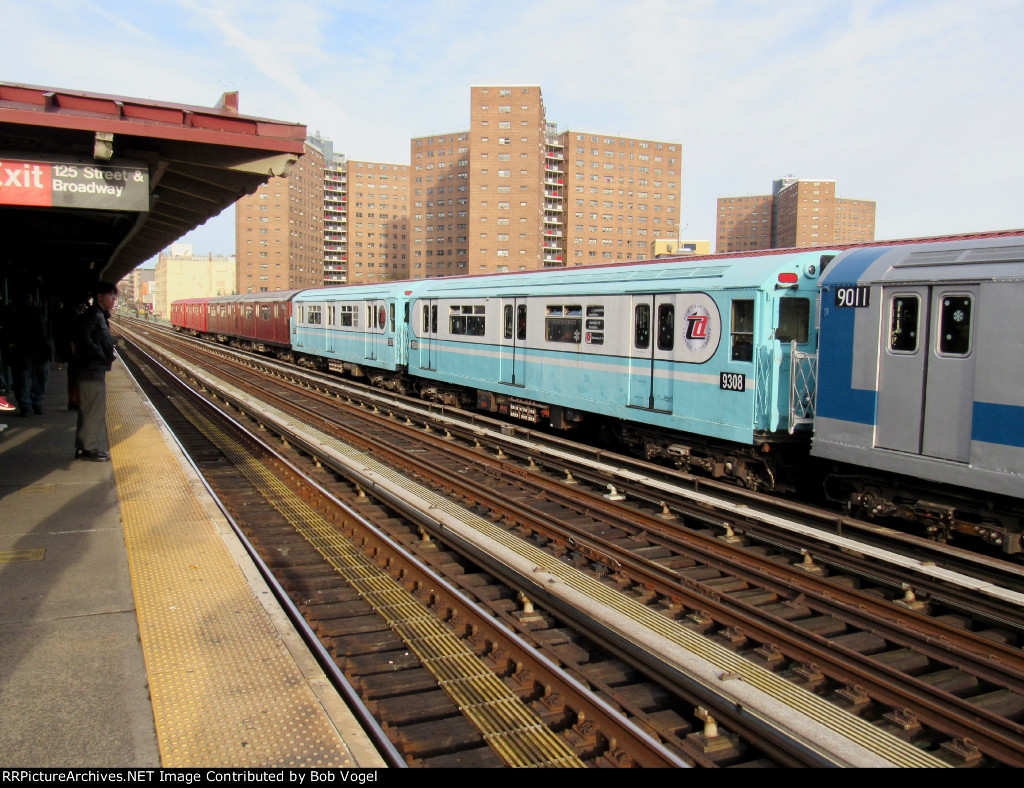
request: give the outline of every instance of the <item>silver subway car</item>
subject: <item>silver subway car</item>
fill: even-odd
[[[1013,236],[861,248],[844,252],[832,261],[821,278],[817,397],[812,455],[902,475],[884,484],[876,480],[852,483],[838,471],[829,490],[832,497],[846,496],[852,508],[870,516],[891,515],[926,521],[931,535],[949,539],[956,531],[975,534],[1011,553],[1021,551],[1020,520],[1024,495],[1024,238]],[[943,486],[917,497],[916,481],[937,482]]]

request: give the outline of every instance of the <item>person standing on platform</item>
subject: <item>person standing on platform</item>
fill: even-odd
[[[106,399],[105,378],[115,358],[113,338],[109,329],[109,320],[118,292],[116,285],[106,282],[99,282],[94,289],[93,304],[80,316],[75,337],[76,362],[81,401],[78,417],[75,442],[76,458],[100,462],[110,461],[106,424]]]
[[[67,365],[67,376],[68,410],[79,410],[81,402],[75,355],[76,328],[80,319],[86,308],[85,303],[80,303],[76,301],[62,307],[58,316],[55,345],[57,360]]]
[[[5,329],[7,322],[7,308],[0,302],[0,412],[6,413],[18,409],[7,400],[7,368],[3,363],[3,351],[7,344],[7,335]],[[0,427],[0,433],[7,429],[7,425],[3,424]]]
[[[14,380],[13,387],[19,410],[18,415],[24,417],[33,413],[42,414],[51,356],[51,347],[47,336],[42,314],[31,293],[25,293],[22,302],[9,316],[8,332],[10,357],[8,361],[12,368]]]
[[[5,413],[15,411],[17,407],[8,401],[7,375],[6,368],[3,361],[3,350],[7,343],[5,329],[6,321],[6,307],[0,302],[0,412]],[[0,433],[9,426],[5,423],[0,423]]]

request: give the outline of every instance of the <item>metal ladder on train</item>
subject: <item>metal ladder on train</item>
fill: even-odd
[[[791,344],[790,369],[789,420],[788,431],[792,435],[798,425],[813,423],[815,407],[817,368],[817,354],[798,351],[795,339]]]

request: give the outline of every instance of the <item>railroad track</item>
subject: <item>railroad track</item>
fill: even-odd
[[[963,614],[923,615],[929,605],[909,596],[889,602],[887,587],[845,588],[863,581],[849,575],[827,580],[823,566],[802,560],[794,567],[762,559],[721,519],[705,534],[676,528],[680,507],[652,514],[608,500],[619,496],[614,490],[605,496],[549,479],[550,471],[512,465],[481,445],[461,446],[455,440],[413,445],[408,427],[395,414],[362,414],[350,441],[373,430],[372,445],[394,444],[387,462],[406,469],[446,496],[457,496],[564,562],[708,639],[752,663],[834,700],[895,737],[902,737],[952,763],[996,762],[1018,765],[1013,752],[1020,753],[1020,651],[994,641],[1016,637],[1012,631],[989,627],[982,638],[949,619]],[[327,421],[338,408],[337,397],[320,394],[310,411]],[[739,731],[750,724],[720,711]],[[299,397],[293,392],[280,394],[279,408]],[[412,463],[410,459],[428,451],[429,463]],[[684,515],[687,519],[709,520],[707,512]],[[997,651],[997,667],[980,656]],[[563,654],[575,636],[561,636]],[[639,665],[646,656],[624,655]],[[975,718],[973,727],[962,723],[964,715]],[[754,728],[746,733],[754,741],[760,733]],[[701,688],[690,686],[691,698],[699,695]],[[465,483],[476,475],[474,490]],[[488,567],[497,574],[504,570],[498,565]],[[263,394],[270,388],[263,377]]]
[[[219,497],[238,520],[300,608],[405,761],[414,766],[620,766],[675,767],[716,763],[684,740],[690,725],[682,718],[675,727],[682,736],[678,750],[694,750],[690,758],[664,746],[612,704],[536,650],[536,643],[523,640],[485,609],[429,567],[431,562],[445,564],[450,573],[466,582],[472,566],[442,555],[392,512],[368,502],[355,485],[339,492],[348,504],[322,488],[324,482],[339,490],[337,480],[323,469],[312,468],[321,485],[216,416],[210,408],[187,399],[184,392],[148,370],[137,373],[154,402],[169,406],[161,409]],[[370,515],[389,524],[430,559],[425,560],[383,534],[367,519]],[[475,593],[500,604],[513,593],[496,583],[484,590],[478,576],[472,584]],[[748,749],[746,762],[778,764]],[[697,721],[692,707],[686,711],[701,732],[715,721]],[[134,368],[138,355],[127,352]]]
[[[999,554],[981,554],[827,510],[679,471],[506,422],[353,383],[341,378],[278,362],[261,355],[194,340],[148,321],[131,321],[157,341],[190,344],[222,358],[246,359],[254,370],[312,388],[324,389],[353,402],[398,414],[421,425],[433,421],[441,423],[458,438],[472,442],[485,439],[490,450],[538,463],[561,474],[601,487],[611,484],[618,493],[635,500],[685,512],[690,502],[717,511],[706,521],[715,528],[740,530],[743,541],[793,554],[808,550],[826,564],[839,554],[855,557],[862,553],[870,560],[891,561],[908,555],[899,564],[906,580],[921,581],[921,597],[937,586],[965,587],[975,596],[1003,587],[1024,591],[1024,563],[1003,560]],[[688,522],[680,517],[679,527],[688,528]],[[1013,604],[1024,602],[1018,595]]]

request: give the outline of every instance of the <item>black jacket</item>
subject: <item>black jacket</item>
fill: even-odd
[[[109,314],[94,304],[87,309],[81,316],[76,334],[76,361],[80,371],[106,372],[110,370],[115,357],[113,339],[109,329]]]

